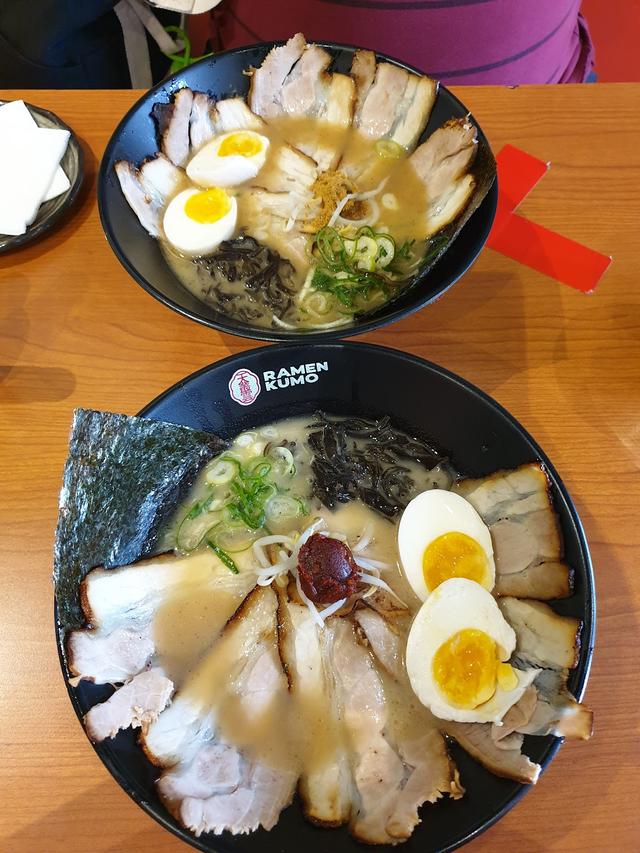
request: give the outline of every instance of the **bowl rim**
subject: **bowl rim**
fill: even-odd
[[[380,329],[406,318],[439,299],[465,275],[478,258],[485,246],[495,219],[498,201],[498,176],[496,175],[484,199],[470,218],[471,223],[481,211],[487,214],[479,230],[479,248],[466,258],[449,282],[436,293],[405,307],[392,311],[389,316],[334,329],[297,331],[281,329],[262,329],[243,324],[239,329],[232,319],[226,321],[221,313],[219,319],[206,317],[181,305],[161,292],[136,269],[114,235],[106,198],[106,186],[110,177],[109,168],[115,148],[127,123],[145,100],[159,92],[173,93],[183,87],[179,86],[184,68],[158,83],[143,93],[127,111],[112,133],[102,156],[97,177],[97,195],[100,223],[112,251],[131,278],[149,294],[165,306],[183,317],[219,332],[246,339],[284,343],[323,342],[356,336]],[[272,48],[285,44],[286,40],[260,42],[220,51],[211,57],[205,57],[192,64],[187,70],[208,64],[228,55],[248,53],[257,49]],[[481,126],[460,99],[446,86],[437,80],[437,95],[442,89],[474,122],[479,134],[491,153],[491,146]],[[425,76],[424,72],[385,53],[374,51],[377,61],[389,62],[411,73]],[[312,43],[331,51],[354,51],[362,48],[344,43],[328,41],[317,41]]]
[[[469,380],[431,361],[401,350],[375,344],[346,341],[324,341],[319,346],[350,351],[358,349],[388,356],[436,374],[457,386],[497,412],[525,441],[545,468],[566,505],[585,568],[585,611],[582,618],[583,631],[588,623],[588,630],[581,638],[581,655],[584,659],[576,669],[577,683],[574,694],[579,702],[584,696],[592,663],[596,634],[596,593],[592,559],[581,519],[574,502],[553,464],[539,444],[512,414],[496,400]],[[126,777],[109,751],[90,741],[83,724],[83,713],[77,695],[69,682],[64,635],[58,623],[57,601],[54,593],[54,622],[59,663],[69,698],[87,739],[103,764],[119,785],[144,812],[179,839],[197,849],[209,853],[212,848],[184,829],[172,824],[167,814],[146,800],[137,786]],[[274,347],[266,345],[232,354],[220,360],[206,365],[174,383],[154,398],[136,413],[140,417],[150,417],[153,409],[170,395],[188,383],[212,371],[225,368],[248,357],[260,358],[262,353],[276,349],[283,352],[313,348],[313,344],[294,342]],[[489,819],[477,821],[463,837],[441,848],[438,853],[450,853],[477,837],[499,821],[530,790],[531,785],[520,784],[518,788]],[[540,761],[541,770],[545,770],[556,754],[564,739],[553,737]]]

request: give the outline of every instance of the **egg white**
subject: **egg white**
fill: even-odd
[[[432,666],[435,653],[451,636],[465,629],[477,629],[489,635],[496,643],[501,661],[507,661],[515,648],[516,637],[512,627],[506,622],[493,596],[477,583],[463,578],[452,578],[439,585],[419,610],[409,631],[406,654],[406,668],[412,688],[420,701],[436,716],[442,719],[463,722],[500,722],[508,710],[520,699],[526,688],[535,679],[538,669],[514,670],[519,683],[513,690],[505,691],[498,684],[492,698],[474,709],[463,709],[450,705],[433,678]]]
[[[243,130],[237,130],[216,137],[202,147],[189,163],[186,169],[188,177],[195,183],[203,187],[209,187],[218,186],[223,187],[239,185],[257,176],[265,163],[270,142],[268,138],[253,131]],[[260,145],[260,151],[254,155],[247,157],[240,155],[233,154],[221,157],[218,153],[223,140],[238,133],[247,134],[258,141]]]
[[[208,254],[217,248],[223,241],[231,238],[236,227],[237,215],[237,203],[235,197],[229,196],[230,206],[229,211],[214,223],[199,223],[189,217],[185,211],[185,205],[190,197],[201,192],[201,189],[191,188],[178,193],[169,204],[164,214],[163,227],[166,238],[173,246],[186,255],[195,255]]]
[[[491,534],[474,507],[460,495],[445,490],[433,489],[419,494],[408,504],[401,517],[398,530],[398,545],[401,564],[407,579],[417,596],[424,602],[430,593],[425,582],[423,570],[423,559],[424,551],[431,542],[446,533],[457,532],[465,534],[476,541],[484,551],[487,558],[490,583],[487,587],[491,591],[495,583],[495,567]]]

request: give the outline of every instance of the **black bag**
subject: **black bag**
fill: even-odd
[[[131,82],[125,51],[122,27],[113,9],[118,0],[0,0],[0,88],[130,88]],[[167,72],[170,62],[161,52],[153,40],[147,37],[153,81],[160,80]],[[157,16],[164,25],[179,23],[179,14],[158,11]]]

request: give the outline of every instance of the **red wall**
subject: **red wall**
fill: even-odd
[[[596,52],[595,70],[599,82],[621,82],[640,81],[640,2],[636,0],[583,0],[582,11],[588,23]]]

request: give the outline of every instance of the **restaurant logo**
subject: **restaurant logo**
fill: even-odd
[[[231,398],[240,405],[245,406],[251,405],[256,399],[261,391],[261,385],[259,377],[249,369],[241,368],[236,371],[229,382],[229,390]]]
[[[297,385],[316,383],[319,379],[319,374],[329,370],[327,361],[293,365],[281,368],[277,371],[263,371],[263,377],[265,390],[270,391],[287,388]]]

